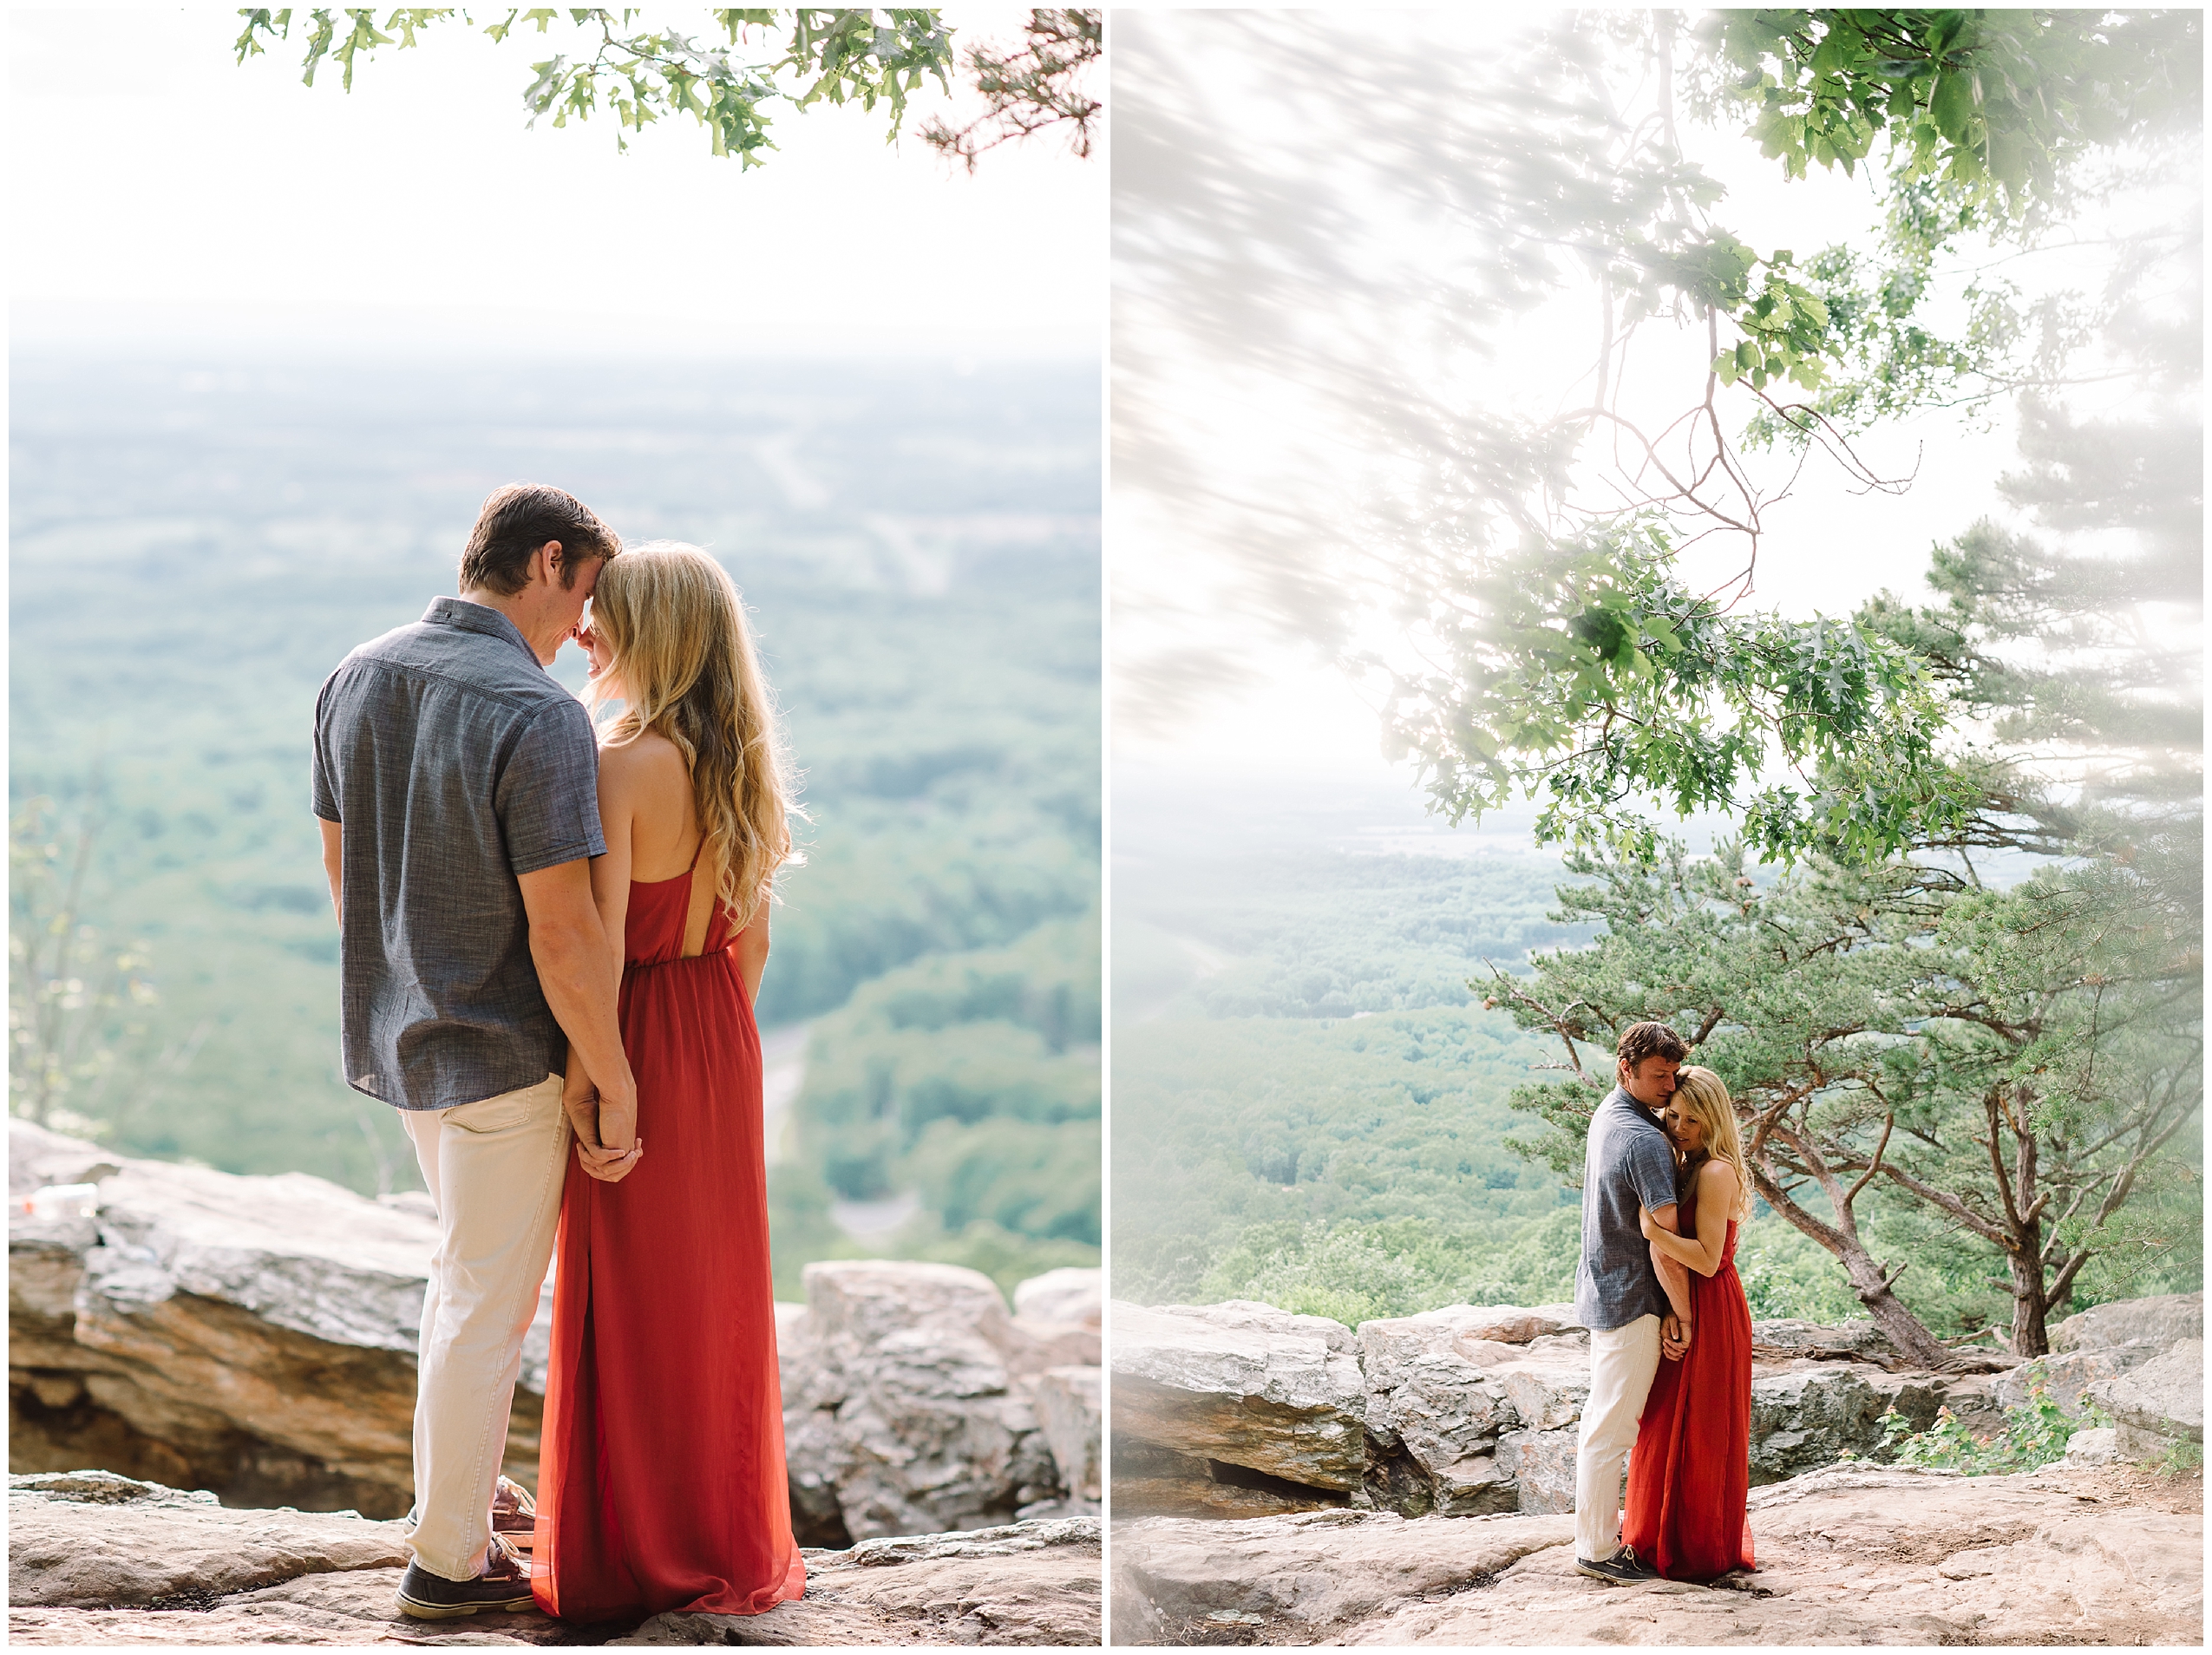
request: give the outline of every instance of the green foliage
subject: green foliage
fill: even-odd
[[[1714,12],[1700,37],[1721,73],[1702,95],[1749,114],[1749,132],[1790,178],[1803,178],[1810,162],[1847,172],[1883,146],[1895,175],[1908,182],[1931,181],[1983,214],[2019,219],[2066,205],[2068,175],[2091,151],[2134,141],[2201,101],[2201,17],[2183,9],[2125,13],[1973,10],[1810,11],[1764,9]]]
[[[1454,1224],[1448,1212],[1442,1225],[1403,1217],[1369,1222],[1262,1223],[1241,1233],[1187,1290],[1177,1294],[1148,1284],[1142,1303],[1181,1296],[1203,1304],[1244,1298],[1357,1326],[1362,1320],[1410,1315],[1456,1304],[1543,1305],[1571,1300],[1580,1246],[1580,1208],[1556,1206],[1538,1216]],[[1116,1266],[1116,1296],[1129,1297]]]
[[[1788,861],[1813,850],[1867,861],[1960,824],[1973,800],[1936,756],[1943,710],[1921,662],[1891,640],[1858,623],[1736,614],[1690,591],[1675,572],[1673,540],[1655,521],[1632,518],[1572,542],[1538,541],[1515,559],[1461,566],[1432,599],[1426,672],[1395,672],[1384,726],[1394,755],[1417,756],[1435,809],[1454,822],[1522,795],[1544,801],[1535,828],[1539,842],[1600,843],[1634,855],[1653,854],[1659,828],[1639,801],[1654,798],[1679,813],[1740,809],[1744,834],[1766,856]],[[1763,780],[1787,768],[1798,785]]]
[[[1829,1325],[1862,1318],[1865,1312],[1833,1258],[1810,1238],[1764,1207],[1739,1230],[1735,1265],[1754,1319],[1790,1318]]]
[[[801,111],[819,101],[888,106],[891,137],[896,137],[908,96],[931,75],[948,90],[952,41],[934,9],[712,9],[708,15],[727,39],[726,48],[701,45],[672,29],[625,34],[636,11],[571,8],[566,20],[587,36],[588,56],[560,53],[531,66],[534,77],[522,94],[533,125],[549,112],[557,128],[605,108],[618,118],[618,147],[627,148],[625,135],[667,115],[689,114],[708,130],[714,155],[736,155],[745,167],[759,165],[770,142],[766,106],[782,98]],[[417,32],[457,16],[472,27],[470,14],[450,8],[406,8],[392,10],[380,31],[370,9],[312,9],[306,20],[303,82],[310,87],[326,55],[342,66],[344,90],[351,92],[357,56],[383,46],[414,48]],[[235,50],[239,62],[291,36],[293,10],[249,9]],[[561,14],[554,8],[514,10],[482,29],[494,42],[505,41],[520,20],[543,36]],[[784,16],[782,49],[743,60],[735,55],[754,31],[773,32]]]
[[[2179,1479],[2201,1475],[2203,1466],[2203,1449],[2201,1443],[2185,1438],[2175,1440],[2153,1469],[2157,1475],[2170,1479]]]
[[[1325,1317],[1354,1327],[1366,1319],[1408,1315],[1420,1307],[1421,1289],[1427,1285],[1413,1262],[1383,1247],[1369,1231],[1309,1223],[1294,1245],[1273,1250],[1255,1264],[1249,1263],[1250,1240],[1215,1267],[1199,1291],[1202,1299],[1250,1298],[1297,1313]]]
[[[1596,400],[1542,430],[1455,419],[1422,483],[1384,511],[1398,573],[1395,610],[1417,634],[1424,670],[1393,675],[1386,724],[1397,750],[1418,757],[1440,812],[1480,815],[1516,795],[1542,801],[1544,837],[1651,854],[1651,808],[1724,810],[1770,859],[1816,852],[1860,862],[1960,837],[2002,813],[1983,763],[1951,734],[1962,727],[1922,663],[1871,618],[1787,625],[1676,590],[1674,518],[1747,540],[1745,581],[1760,539],[1760,489],[1733,463],[1713,389],[1742,385],[1752,396],[1747,444],[1819,442],[1864,487],[1903,492],[1850,454],[1850,434],[1924,409],[2060,384],[2100,335],[2143,322],[2158,258],[2189,256],[2187,228],[2144,227],[2100,296],[2053,295],[2031,304],[2001,272],[1947,278],[1970,239],[2000,252],[2032,245],[2089,190],[2156,174],[2131,144],[2184,167],[2196,141],[2201,21],[2195,13],[1718,12],[1685,71],[1695,111],[1743,115],[1786,175],[1885,156],[1886,220],[1875,247],[1835,245],[1803,261],[1711,220],[1716,199],[1675,148],[1671,95],[1620,145],[1577,150],[1578,165],[1613,186],[1601,205],[1564,184],[1540,205],[1495,186],[1502,245],[1556,239],[1558,214],[1573,215],[1606,317]],[[1613,342],[1651,316],[1706,324],[1712,381],[1666,430],[1709,431],[1719,455],[1672,460],[1608,400]],[[1584,435],[1602,427],[1629,453],[1618,505],[1574,509],[1570,466]],[[1531,63],[1603,80],[1600,60],[1556,38],[1531,51]],[[1630,26],[1663,82],[1672,75],[1673,19]],[[2167,347],[2190,362],[2197,348],[2175,337]],[[1518,308],[1518,292],[1478,310]]]
[[[2039,1373],[2027,1378],[2028,1401],[2006,1410],[2004,1425],[1995,1432],[1976,1436],[1946,1405],[1939,1409],[1935,1424],[1927,1432],[1913,1433],[1909,1423],[1892,1407],[1879,1418],[1884,1447],[1896,1465],[1958,1470],[1968,1475],[2000,1475],[2034,1470],[2061,1459],[2075,1431],[2111,1424],[2110,1419],[2088,1403],[2078,1414],[2068,1414],[2052,1398]]]
[[[2029,303],[2016,282],[1983,269],[1950,285],[1937,271],[1971,243],[2034,245],[2117,175],[2160,165],[2140,158],[2168,149],[2179,160],[2201,118],[2201,14],[2175,9],[2125,14],[2013,10],[1717,12],[1700,31],[1688,89],[1701,114],[1748,117],[1747,131],[1792,179],[1804,176],[1810,162],[1852,173],[1861,160],[1883,159],[1886,218],[1874,249],[1835,244],[1810,260],[1805,271],[1825,312],[1818,343],[1838,368],[1808,384],[1810,401],[1758,410],[1744,434],[1751,446],[1804,442],[1823,428],[1846,435],[1937,403],[1985,405],[2024,386],[2058,383],[2068,359],[2124,306],[2125,278],[2099,298],[2056,293]]]

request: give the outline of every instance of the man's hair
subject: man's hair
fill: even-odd
[[[1634,1023],[1621,1033],[1617,1050],[1618,1061],[1626,1065],[1632,1073],[1646,1058],[1658,1057],[1679,1063],[1687,1058],[1690,1049],[1669,1025],[1653,1020]]]
[[[562,585],[572,589],[578,572],[588,562],[612,558],[621,551],[620,538],[581,502],[564,490],[544,485],[515,482],[495,490],[485,501],[462,553],[458,576],[461,591],[480,588],[508,597],[524,589],[530,555],[550,540],[562,546]]]

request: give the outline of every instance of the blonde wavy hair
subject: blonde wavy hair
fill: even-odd
[[[1740,1134],[1731,1096],[1719,1076],[1710,1069],[1690,1064],[1679,1070],[1671,1104],[1699,1122],[1705,1128],[1705,1147],[1686,1161],[1683,1169],[1683,1188],[1693,1191],[1695,1177],[1707,1159],[1720,1159],[1731,1166],[1737,1174],[1738,1192],[1734,1218],[1739,1221],[1749,1219],[1751,1209],[1752,1187],[1741,1144]]]
[[[611,666],[586,693],[595,712],[616,697],[599,687],[611,678],[619,683],[623,710],[604,731],[607,746],[625,745],[649,730],[667,738],[682,752],[691,778],[698,821],[720,900],[749,925],[761,903],[771,898],[777,867],[805,860],[794,846],[789,822],[799,812],[779,713],[761,666],[739,592],[720,564],[697,546],[664,540],[628,548],[602,567],[593,595],[592,626],[613,651]]]

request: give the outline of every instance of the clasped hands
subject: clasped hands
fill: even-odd
[[[613,1130],[617,1123],[603,1120],[602,1102],[598,1089],[588,1081],[573,1082],[564,1091],[562,1103],[576,1140],[578,1162],[587,1174],[604,1182],[619,1182],[642,1159],[643,1141],[634,1132],[634,1103],[629,1112],[631,1132]],[[608,1148],[603,1140],[607,1136],[633,1139],[627,1148]]]

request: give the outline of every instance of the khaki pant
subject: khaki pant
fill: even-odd
[[[1591,1331],[1592,1387],[1581,1415],[1576,1466],[1576,1555],[1588,1561],[1604,1561],[1620,1548],[1622,1484],[1629,1455],[1637,1438],[1639,1418],[1655,1377],[1660,1356],[1660,1318],[1648,1314],[1619,1329]]]
[[[418,1563],[431,1573],[455,1581],[473,1579],[483,1570],[490,1541],[490,1503],[504,1455],[513,1390],[520,1370],[522,1341],[534,1317],[553,1247],[570,1139],[560,1075],[535,1085],[443,1110],[401,1111],[438,1215],[439,1233],[422,1317],[413,1447],[416,1520],[408,1539]]]

